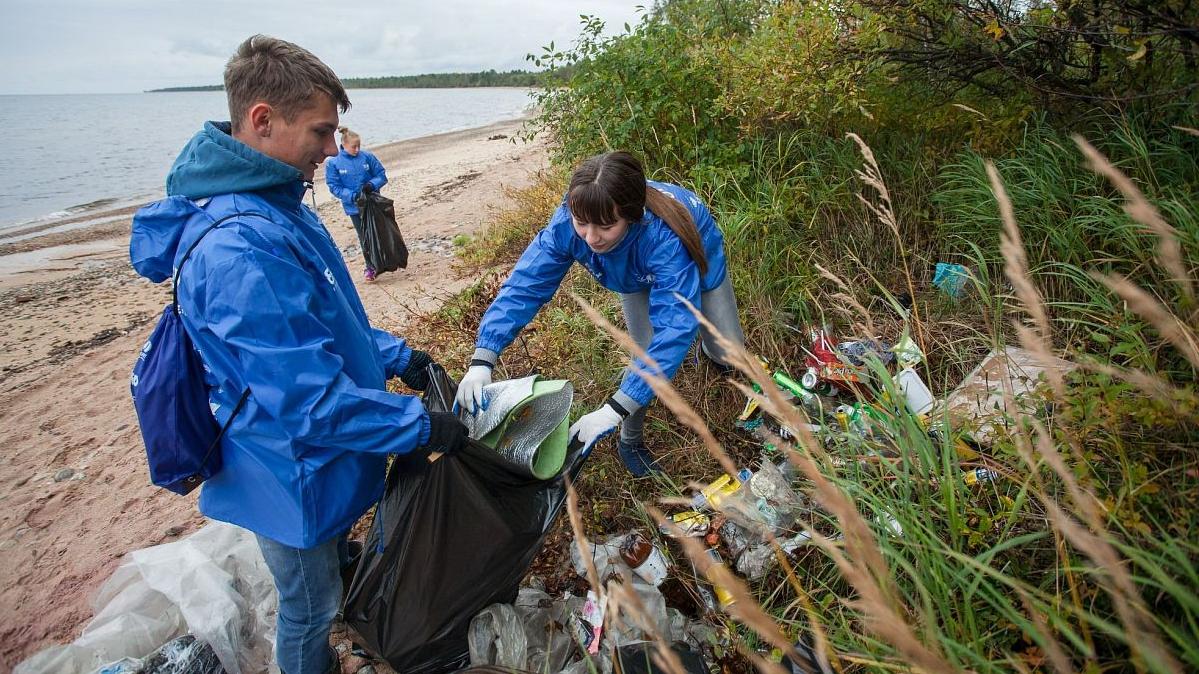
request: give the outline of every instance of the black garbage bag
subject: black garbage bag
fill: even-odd
[[[378,273],[388,272],[408,267],[408,250],[398,227],[395,215],[393,201],[375,191],[360,193],[355,201],[360,213],[361,229],[358,233],[366,264]]]
[[[388,473],[385,492],[376,512],[358,569],[347,594],[343,617],[360,645],[404,674],[432,674],[455,671],[469,664],[467,630],[474,615],[493,603],[513,603],[520,584],[566,500],[564,475],[576,476],[585,458],[573,447],[562,475],[544,482],[517,474],[490,449],[472,440],[461,452],[433,461],[396,459]],[[456,385],[439,366],[431,365],[425,404],[430,411],[449,411]]]

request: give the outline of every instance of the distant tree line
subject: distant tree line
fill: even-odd
[[[514,87],[533,87],[541,84],[541,74],[523,70],[515,70],[500,72],[493,69],[485,71],[466,73],[439,73],[403,76],[392,76],[342,79],[343,85],[348,89],[399,88],[452,88],[509,86]],[[149,92],[174,92],[219,91],[223,90],[223,85],[203,85],[154,89]]]

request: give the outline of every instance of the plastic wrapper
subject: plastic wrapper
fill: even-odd
[[[496,604],[489,607],[475,617],[470,626],[469,645],[472,666],[491,665],[531,672],[559,672],[576,648],[575,642],[567,632],[568,614],[581,608],[582,600],[576,597],[554,602],[543,591],[522,587],[515,605]]]
[[[273,582],[252,533],[229,524],[213,522],[183,540],[130,552],[95,597],[95,616],[71,645],[51,647],[18,664],[15,674],[83,674],[124,658],[143,659],[171,639],[190,633],[211,646],[225,670],[233,674],[265,671],[272,661],[276,596]]]

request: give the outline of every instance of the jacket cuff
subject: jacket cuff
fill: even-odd
[[[388,378],[397,377],[401,376],[405,371],[411,361],[412,353],[412,349],[409,348],[404,350],[401,354],[395,361],[389,371],[387,372]]]
[[[636,412],[645,406],[619,390],[611,396],[611,400],[616,403],[625,410],[627,416]]]
[[[475,349],[475,351],[472,357],[472,364],[476,361],[483,361],[490,365],[493,369],[498,361],[498,353],[492,350],[480,347]]]

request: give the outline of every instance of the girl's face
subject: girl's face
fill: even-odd
[[[631,225],[627,219],[621,218],[609,225],[596,225],[584,223],[580,221],[572,215],[571,219],[576,235],[585,241],[591,250],[596,253],[603,253],[613,249],[623,238]]]
[[[343,144],[343,148],[350,156],[356,156],[359,152],[361,143],[360,139],[353,139]]]

